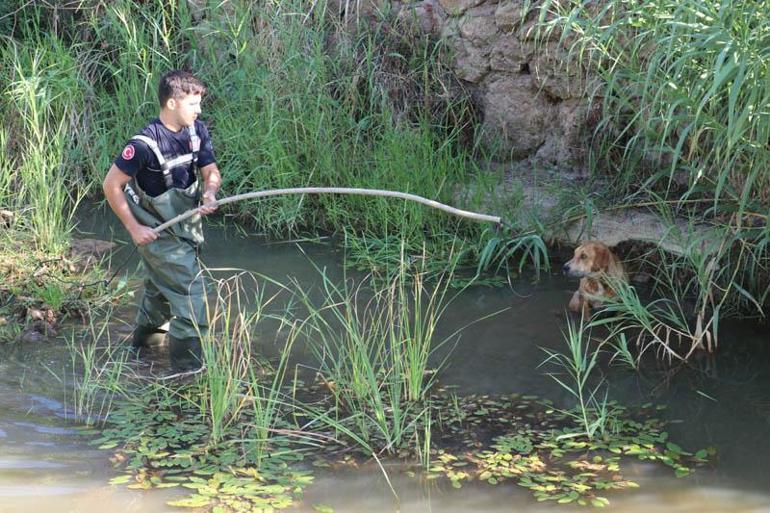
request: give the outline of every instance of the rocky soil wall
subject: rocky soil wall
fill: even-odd
[[[516,160],[529,158],[574,169],[582,167],[586,153],[584,136],[589,124],[588,103],[585,99],[585,74],[569,53],[567,44],[559,41],[559,33],[554,32],[548,37],[537,33],[536,24],[540,11],[537,3],[524,0],[425,0],[400,4],[398,16],[417,25],[421,31],[443,38],[454,51],[454,71],[471,89],[481,107],[483,120],[481,128],[484,143],[501,160]]]

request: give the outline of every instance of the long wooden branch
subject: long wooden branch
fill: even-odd
[[[343,194],[399,198],[416,202],[444,211],[456,216],[463,217],[479,221],[501,224],[502,221],[500,217],[463,210],[413,194],[394,191],[374,189],[331,187],[304,187],[296,188],[277,189],[258,191],[231,196],[217,201],[215,205],[219,206],[244,200],[262,198],[281,195],[312,194]],[[154,232],[159,233],[171,226],[194,215],[198,212],[199,207],[190,210],[154,228]]]

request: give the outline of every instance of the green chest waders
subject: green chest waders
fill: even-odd
[[[144,293],[137,312],[135,333],[149,334],[170,319],[169,340],[173,367],[195,366],[183,364],[176,366],[180,359],[180,352],[182,360],[189,354],[200,360],[200,337],[206,334],[208,328],[204,282],[198,258],[198,247],[203,241],[202,218],[197,214],[161,233],[156,241],[137,247],[147,275],[144,281]],[[185,189],[170,187],[159,196],[151,197],[139,188],[134,178],[126,188],[126,196],[129,207],[139,223],[154,228],[184,212],[198,206],[199,179]],[[160,152],[151,146],[163,167],[165,161]],[[139,345],[135,336],[135,345]]]
[[[207,327],[204,284],[198,259],[198,245],[203,242],[202,223],[200,216],[196,215],[170,228],[173,234],[161,233],[156,241],[137,247],[147,274],[144,284],[146,288],[138,310],[136,325],[156,328],[171,319],[169,334],[181,338],[199,337],[198,329],[204,334]],[[156,197],[149,197],[133,185],[131,189],[139,198],[138,205],[129,197],[129,206],[139,222],[150,227],[155,227],[185,211],[197,207],[197,181],[186,189],[173,188]]]

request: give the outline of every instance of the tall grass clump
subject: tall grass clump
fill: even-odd
[[[0,160],[0,209],[9,210],[15,206],[15,197],[13,185],[15,181],[16,165],[9,146],[9,130],[4,126],[0,128],[0,151],[6,157]]]
[[[15,141],[9,152],[9,161],[15,163],[15,169],[1,180],[6,191],[13,190],[12,208],[18,212],[25,228],[33,234],[37,249],[59,255],[67,246],[70,233],[74,227],[73,212],[85,193],[86,187],[72,179],[67,159],[69,146],[74,139],[70,130],[76,104],[76,96],[71,93],[78,90],[80,83],[75,56],[56,39],[42,36],[38,44],[16,44],[11,41],[3,47],[0,58],[9,68],[9,80],[3,94],[9,100],[3,113]]]
[[[431,359],[437,349],[455,340],[459,331],[438,339],[436,329],[452,298],[448,294],[448,276],[428,287],[419,276],[408,276],[405,267],[383,288],[370,290],[363,281],[355,285],[347,280],[340,285],[333,283],[326,273],[321,272],[323,299],[320,305],[305,291],[298,289],[298,297],[309,313],[303,327],[311,350],[318,362],[318,373],[333,395],[342,416],[335,419],[341,425],[346,426],[369,447],[376,447],[378,451],[392,452],[417,439],[417,429],[431,415],[429,396],[442,363],[434,363]]]
[[[510,237],[510,233],[500,234],[490,234],[487,229],[488,238],[486,244],[480,253],[477,269],[477,274],[495,267],[495,272],[499,272],[505,266],[509,266],[512,261],[517,262],[517,270],[520,274],[526,265],[532,265],[537,277],[542,272],[550,272],[550,263],[547,246],[541,236],[537,234],[526,234]]]
[[[261,305],[258,301],[256,310],[248,311],[242,301],[244,292],[240,286],[243,275],[234,278],[217,281],[215,294],[211,299],[207,299],[207,316],[212,327],[201,340],[202,355],[206,370],[200,382],[200,410],[203,417],[207,419],[211,427],[211,443],[215,444],[220,441],[229,424],[238,419],[239,413],[246,405],[243,395],[251,367],[254,363],[252,351],[252,332],[261,315]]]
[[[620,168],[623,179],[630,185],[642,185],[676,195],[685,190],[687,198],[708,198],[745,211],[752,203],[770,198],[770,150],[766,143],[770,134],[770,116],[765,107],[770,100],[770,23],[766,15],[768,2],[762,0],[710,2],[664,0],[653,4],[641,2],[610,1],[599,7],[585,3],[557,0],[548,0],[542,5],[543,35],[554,33],[561,37],[590,69],[601,77],[603,90],[594,91],[602,102],[602,117],[595,133],[598,150],[594,154],[597,164]]]
[[[77,419],[89,425],[107,422],[112,409],[113,402],[116,398],[124,398],[128,396],[127,380],[130,369],[128,363],[129,353],[121,349],[117,344],[113,344],[109,329],[112,312],[107,310],[105,320],[96,321],[94,316],[89,316],[88,324],[83,330],[75,331],[64,338],[70,359],[70,368],[63,378],[65,394],[70,388],[69,373],[71,373],[71,396],[65,399],[65,404],[69,402],[70,407]]]
[[[394,322],[390,325],[388,335],[396,375],[403,376],[404,396],[408,402],[424,401],[435,381],[435,374],[429,367],[429,359],[433,352],[451,339],[447,338],[434,345],[437,327],[449,303],[447,295],[448,286],[440,279],[437,283],[431,285],[433,290],[428,290],[419,273],[414,276],[411,286],[404,283],[405,278],[403,271],[397,278],[392,281],[386,294],[388,310],[386,317],[386,323]],[[407,316],[404,307],[411,308]]]
[[[206,371],[199,380],[199,410],[211,427],[210,443],[215,444],[220,441],[231,424],[242,419],[242,415],[246,410],[251,414],[250,421],[254,434],[253,444],[259,460],[269,439],[270,432],[277,420],[287,363],[297,334],[291,330],[281,354],[278,365],[271,378],[266,371],[265,363],[259,360],[253,352],[256,334],[260,325],[275,316],[266,311],[277,295],[266,297],[263,284],[252,274],[241,272],[227,279],[217,280],[214,294],[207,301],[207,316],[212,327],[202,340],[202,353]],[[288,321],[281,317],[276,320],[280,326]]]

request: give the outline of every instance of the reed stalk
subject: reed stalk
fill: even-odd
[[[549,376],[576,401],[576,408],[561,410],[564,414],[573,419],[580,428],[578,435],[584,435],[592,441],[597,434],[604,434],[612,417],[605,382],[603,378],[597,380],[596,375],[601,347],[592,348],[590,343],[591,337],[584,324],[585,320],[582,316],[577,326],[571,319],[567,318],[567,330],[564,334],[564,339],[567,345],[567,351],[563,352],[542,348],[548,356],[540,365],[551,365],[557,367],[559,372],[547,372]],[[606,389],[602,396],[602,388]]]

